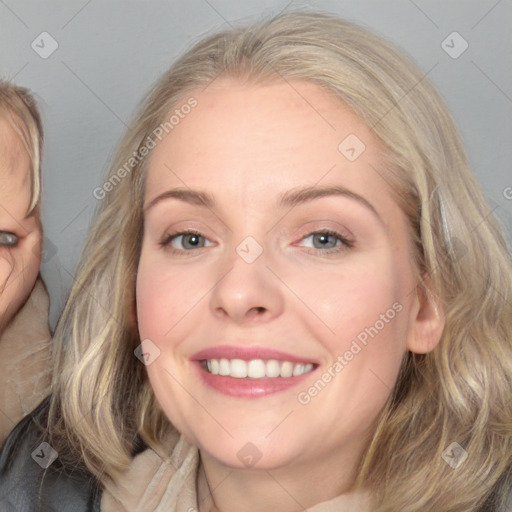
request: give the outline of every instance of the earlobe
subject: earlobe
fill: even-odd
[[[445,324],[445,317],[444,312],[439,300],[431,291],[431,281],[429,277],[424,275],[422,281],[417,284],[414,314],[411,318],[412,323],[407,342],[407,349],[413,353],[424,354],[434,350],[439,343],[441,339]]]

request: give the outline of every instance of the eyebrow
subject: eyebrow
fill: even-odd
[[[370,210],[382,224],[385,224],[375,208],[366,198],[342,186],[333,185],[333,186],[318,187],[310,186],[293,189],[282,194],[277,201],[277,206],[282,208],[287,207],[292,208],[299,205],[319,198],[333,196],[340,196],[349,198],[358,202]],[[144,209],[144,213],[157,204],[165,200],[172,198],[180,200],[189,204],[205,207],[209,209],[215,209],[217,203],[214,197],[210,194],[203,191],[181,188],[175,188],[167,191],[155,197]]]

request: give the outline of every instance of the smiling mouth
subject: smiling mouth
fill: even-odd
[[[314,370],[316,364],[310,363],[296,363],[289,361],[281,361],[273,359],[266,360],[260,359],[255,359],[247,361],[240,359],[230,359],[222,358],[220,359],[209,359],[201,360],[201,367],[210,374],[235,378],[240,379],[269,379],[297,377],[310,372]]]

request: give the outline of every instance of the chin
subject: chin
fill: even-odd
[[[202,453],[206,453],[218,462],[227,467],[238,469],[274,470],[292,463],[298,456],[303,454],[304,443],[298,443],[295,449],[289,438],[286,445],[281,438],[273,441],[264,434],[246,436],[239,435],[234,439],[225,437],[222,441],[217,438],[205,439],[197,441],[190,441],[198,447]]]

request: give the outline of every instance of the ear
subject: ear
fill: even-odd
[[[136,302],[135,298],[131,297],[127,295],[125,299],[126,301],[126,306],[125,306],[127,327],[128,331],[133,333],[134,336],[138,336],[138,326],[137,311]]]
[[[133,321],[138,331],[138,325],[137,308],[137,304],[135,298],[134,298],[132,302],[132,315]]]
[[[408,350],[414,353],[423,354],[430,352],[437,346],[441,339],[445,324],[445,319],[444,312],[439,302],[431,292],[431,281],[429,275],[424,275],[417,285],[416,292],[416,297],[411,312],[411,321],[412,323],[406,345]]]

